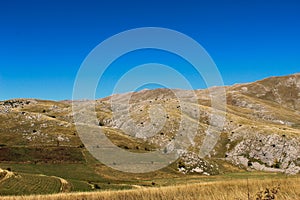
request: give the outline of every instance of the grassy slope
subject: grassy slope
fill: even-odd
[[[88,199],[95,200],[119,200],[123,199],[130,200],[137,200],[141,199],[154,200],[160,199],[161,200],[166,200],[170,199],[179,200],[210,199],[213,200],[222,199],[226,200],[239,199],[245,199],[254,200],[260,191],[264,192],[268,189],[272,190],[278,187],[279,189],[276,195],[276,199],[283,200],[288,200],[297,199],[300,195],[300,180],[298,176],[293,178],[263,179],[262,178],[258,179],[240,180],[231,180],[200,183],[196,183],[156,188],[142,188],[133,190],[115,191],[108,191],[88,193],[76,193],[42,196],[15,197],[3,198],[3,200],[36,200],[40,199],[47,200],[61,200],[80,199],[84,200]]]
[[[0,168],[10,168],[16,173],[24,174],[24,179],[20,183],[28,184],[26,177],[31,176],[35,177],[41,173],[47,177],[40,177],[41,187],[46,184],[48,179],[57,180],[50,176],[57,176],[66,179],[72,186],[71,191],[91,191],[96,185],[101,189],[126,189],[139,186],[162,186],[186,183],[186,182],[215,181],[221,179],[238,179],[256,175],[244,174],[244,170],[231,165],[223,160],[226,149],[227,139],[231,132],[244,128],[253,127],[257,130],[264,130],[267,134],[272,131],[295,137],[300,136],[300,131],[298,125],[300,116],[291,108],[292,104],[285,104],[289,107],[280,106],[277,102],[272,101],[272,93],[259,98],[252,93],[246,94],[239,93],[239,99],[256,104],[262,105],[268,112],[280,119],[293,122],[293,126],[284,125],[263,119],[254,119],[253,114],[255,110],[235,105],[233,96],[230,91],[238,91],[244,86],[236,86],[228,89],[228,109],[227,118],[234,128],[228,132],[222,133],[221,138],[216,147],[217,154],[212,159],[220,165],[221,173],[227,173],[224,175],[213,177],[200,176],[194,174],[186,176],[176,171],[177,163],[156,172],[144,174],[128,174],[116,171],[94,160],[82,145],[72,121],[70,102],[58,102],[38,100],[34,102],[11,108],[11,112],[0,114]],[[162,90],[153,90],[133,94],[132,103],[136,103],[132,107],[133,117],[138,123],[148,121],[148,112],[150,105],[163,103],[169,117],[162,131],[165,137],[172,138],[170,127],[177,127],[180,114],[177,101],[173,99],[174,95],[168,91]],[[144,152],[156,147],[154,145],[123,134],[120,130],[109,127],[102,127],[107,135],[116,145],[127,150],[137,152]],[[98,101],[96,109],[99,120],[109,119],[111,115],[108,98]],[[0,187],[0,194],[13,194],[16,190],[12,187],[5,187],[11,180],[6,180]],[[199,91],[200,101],[200,109],[208,110],[209,102],[202,96],[206,91]],[[25,188],[16,194],[42,193],[40,188]],[[248,88],[261,89],[254,83],[246,85]],[[58,192],[56,187],[52,189],[45,189],[46,193]],[[202,128],[207,126],[206,118],[202,118],[201,124]],[[273,177],[273,174],[258,173],[259,176]],[[63,136],[69,139],[57,142],[58,136]],[[239,172],[242,174],[230,174],[233,172]],[[272,85],[267,79],[267,86]],[[283,95],[291,94],[284,91]],[[290,103],[290,98],[285,101]],[[198,143],[202,142],[200,137]],[[194,121],[190,116],[189,120]],[[162,96],[159,100],[158,96]]]

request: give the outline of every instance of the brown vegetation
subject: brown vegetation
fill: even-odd
[[[214,182],[180,185],[156,188],[143,188],[131,190],[115,191],[92,192],[82,193],[73,193],[65,194],[47,195],[16,197],[3,197],[2,200],[70,200],[76,199],[85,200],[89,199],[94,200],[138,200],[142,199],[147,200],[157,200],[155,199],[166,200],[172,199],[175,200],[182,200],[180,199],[189,200],[205,199],[214,200],[237,200],[246,199],[251,200],[262,199],[295,200],[300,198],[300,178],[282,178],[282,179],[270,180],[257,180],[253,179],[248,181],[244,180],[240,180],[222,181]],[[267,198],[267,194],[273,195],[273,198]],[[280,191],[278,187],[280,184]]]

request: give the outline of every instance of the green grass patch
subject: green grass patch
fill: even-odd
[[[47,194],[58,193],[60,190],[61,184],[59,180],[59,179],[52,177],[24,174],[21,173],[16,176],[9,178],[2,182],[0,182],[0,195],[19,195],[40,194]]]

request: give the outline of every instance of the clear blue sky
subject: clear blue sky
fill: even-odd
[[[60,100],[65,99],[71,99],[73,85],[77,71],[84,59],[92,49],[102,41],[115,34],[128,29],[152,26],[170,28],[186,34],[198,41],[209,53],[219,68],[225,84],[230,85],[235,83],[250,82],[270,76],[284,75],[300,72],[300,1],[256,0],[247,1],[235,0],[220,1],[182,0],[100,0],[96,1],[64,0],[9,0],[0,2],[0,100],[23,97]],[[152,57],[161,59],[156,60],[144,55],[135,55],[139,63],[151,61],[159,61],[163,63],[170,58],[169,62],[174,62],[171,55],[156,56],[157,52],[149,52]],[[107,83],[112,82],[120,71],[112,70],[106,75]],[[124,63],[120,58],[120,65],[129,65],[134,59],[124,59]],[[98,96],[109,95],[109,89]]]

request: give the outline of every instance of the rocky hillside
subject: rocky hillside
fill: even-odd
[[[252,83],[235,85],[230,87],[226,87],[226,109],[211,108],[212,103],[210,98],[211,92],[217,93],[218,88],[212,88],[208,90],[185,91],[179,90],[174,91],[167,89],[145,90],[139,92],[116,95],[95,101],[98,122],[88,123],[101,128],[111,140],[115,144],[128,151],[143,152],[159,149],[166,151],[180,150],[172,143],[177,133],[184,134],[196,133],[188,142],[188,147],[181,152],[174,168],[181,173],[198,173],[208,175],[221,173],[233,170],[252,170],[275,171],[291,174],[300,173],[300,73],[288,76],[280,77],[273,77]],[[71,101],[63,101],[59,102],[31,99],[15,99],[0,102],[0,162],[66,162],[71,163],[86,162],[81,152],[84,147],[76,131]],[[225,115],[225,121],[220,133],[215,142],[214,147],[204,158],[199,154],[209,127],[219,126],[211,123],[211,115],[213,111],[216,119]],[[180,126],[183,122],[189,129],[184,129]],[[129,101],[129,113],[125,110]],[[74,116],[80,116],[81,112],[76,112]],[[193,91],[198,97],[193,99]],[[147,134],[155,130],[155,134]],[[185,98],[178,99],[178,95]],[[212,123],[218,123],[218,119]]]

